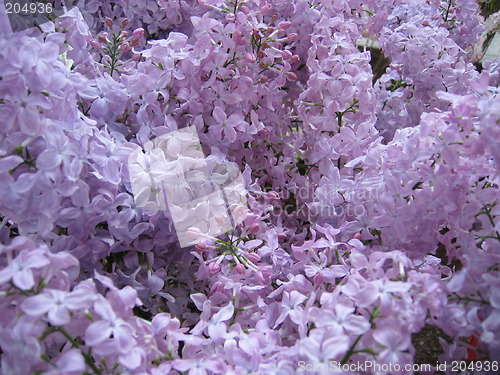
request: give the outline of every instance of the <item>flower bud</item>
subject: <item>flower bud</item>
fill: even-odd
[[[132,38],[138,40],[142,38],[144,34],[144,29],[142,28],[138,28],[133,31]]]
[[[253,253],[248,253],[247,258],[250,262],[255,263],[259,262],[261,259],[260,255],[255,252],[251,252]]]
[[[105,23],[108,27],[112,27],[114,25],[114,21],[111,18],[107,17],[105,19]]]
[[[210,274],[213,275],[219,272],[221,268],[220,269],[220,265],[215,262],[211,262],[207,267]]]
[[[283,232],[278,232],[277,236],[279,240],[282,240],[286,238],[287,237],[285,233]]]
[[[100,50],[102,49],[102,45],[101,44],[98,40],[94,39],[92,39],[91,41],[90,39],[90,44],[94,49],[99,51]]]
[[[246,43],[244,38],[240,30],[235,30],[233,34],[233,38],[236,42],[237,44],[241,45],[245,45]]]
[[[277,27],[283,30],[286,30],[293,24],[289,21],[283,21],[279,23]]]
[[[264,51],[260,50],[259,50],[257,54],[257,57],[260,59],[264,59],[262,58],[266,57],[266,53]]]
[[[261,9],[261,13],[265,15],[265,14],[269,13],[272,9],[272,6],[269,4],[264,5]]]
[[[287,35],[287,42],[293,42],[297,40],[298,38],[298,34],[296,33],[291,33]]]
[[[140,53],[136,53],[132,56],[132,60],[136,62],[140,60],[142,56]]]
[[[249,231],[250,233],[255,234],[259,232],[260,230],[260,225],[257,223],[252,223],[249,227]]]
[[[288,50],[283,50],[281,54],[284,59],[289,59],[293,56],[292,52],[291,52]]]
[[[250,9],[245,5],[241,5],[239,8],[241,12],[242,12],[247,15],[250,13]]]
[[[256,60],[256,56],[252,53],[249,52],[245,54],[244,57],[245,60],[250,63],[254,63]]]
[[[196,227],[189,227],[186,231],[186,233],[190,238],[197,239],[203,236],[203,235],[200,229]]]
[[[244,265],[240,263],[235,266],[235,270],[240,274],[245,274],[246,270],[245,266]]]
[[[262,83],[264,83],[268,82],[268,76],[264,74],[263,74],[260,79],[261,84]]]
[[[208,246],[204,243],[202,242],[198,242],[200,243],[196,243],[195,248],[199,251],[201,252],[207,250]]]
[[[125,53],[131,50],[130,44],[128,43],[123,43],[119,48],[121,53]]]
[[[127,26],[129,22],[128,18],[124,18],[121,22],[121,26],[123,27]]]
[[[298,79],[297,75],[293,72],[287,72],[287,77],[289,80],[294,81]]]
[[[108,33],[107,32],[103,32],[98,35],[98,39],[100,42],[105,43],[107,42]]]
[[[120,39],[123,40],[127,38],[129,34],[129,32],[125,30],[123,30],[120,34]]]
[[[277,20],[279,18],[279,14],[278,13],[274,13],[271,18],[273,22]]]
[[[290,63],[295,63],[300,61],[300,56],[298,55],[293,55],[290,59]]]
[[[228,13],[225,18],[227,22],[233,23],[233,21],[234,23],[236,18],[234,13]]]
[[[268,192],[267,193],[267,197],[272,200],[280,200],[280,196],[279,195],[276,191],[272,190]]]

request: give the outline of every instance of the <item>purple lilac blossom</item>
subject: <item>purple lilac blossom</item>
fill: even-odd
[[[480,72],[474,64],[474,51],[485,25],[474,0],[324,0],[202,0],[109,1],[85,0],[62,16],[38,28],[12,33],[2,4],[0,10],[0,372],[4,374],[152,374],[277,374],[316,373],[333,362],[350,365],[370,361],[382,364],[416,365],[419,344],[413,339],[431,325],[441,331],[430,373],[436,372],[436,362],[487,360],[493,367],[500,358],[500,97],[500,59],[485,62]],[[194,156],[205,159],[209,172],[192,176],[196,187],[168,178],[169,195],[151,208],[148,178],[161,180],[168,160],[180,158],[194,165]],[[369,52],[356,45],[363,35],[377,40],[390,65],[375,82]],[[220,196],[218,215],[212,214],[203,200],[208,182],[221,185],[230,201],[245,202],[227,207]],[[165,135],[187,128],[202,146],[186,157],[183,141]],[[184,248],[176,234],[176,219],[184,214],[183,228],[195,243]],[[227,233],[203,232],[191,224],[206,215],[209,228],[227,227]],[[199,200],[195,217],[184,209],[195,198]],[[150,145],[169,139],[160,156]],[[223,223],[223,214],[231,213],[234,223]]]

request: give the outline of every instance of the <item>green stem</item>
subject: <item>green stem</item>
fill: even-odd
[[[444,22],[448,22],[449,11],[450,11],[452,5],[452,1],[450,0],[448,3],[448,8],[447,6],[446,13],[444,18]]]
[[[364,335],[359,335],[353,343],[340,362],[342,366],[343,365],[347,363],[351,357],[353,355],[357,352],[359,352],[360,351],[356,351],[356,347],[363,336]],[[369,320],[370,323],[372,328],[374,327],[374,321],[377,316],[378,318],[378,316],[380,312],[380,308],[377,306],[372,313]]]
[[[102,375],[101,371],[97,368],[95,363],[92,357],[87,353],[81,350],[80,346],[75,340],[65,329],[61,327],[54,326],[50,327],[43,332],[39,339],[41,341],[43,340],[51,334],[57,332],[61,333],[71,344],[75,348],[79,349],[87,364],[92,370],[96,375]]]
[[[347,363],[347,362],[350,358],[355,352],[355,349],[357,345],[363,336],[364,335],[359,335],[356,339],[351,346],[348,351],[343,358],[340,363],[343,365]]]
[[[338,121],[338,127],[339,131],[342,126],[342,118],[344,113],[342,112],[336,112],[337,117]]]
[[[491,211],[493,207],[494,207],[496,203],[489,207],[485,206],[484,209],[483,213],[486,214],[493,228],[495,228],[495,223],[492,216],[491,215]],[[500,234],[499,232],[495,230],[496,237],[500,242]]]
[[[118,60],[117,55],[118,57],[119,47],[119,39],[120,37],[118,33],[118,35],[114,34],[113,37],[111,56],[110,72],[111,78],[116,68],[116,64]]]
[[[490,303],[482,298],[481,299],[477,299],[466,296],[461,296],[457,295],[454,297],[450,297],[449,300],[452,301],[466,301],[466,303],[471,302],[478,303],[484,305],[490,305]]]
[[[351,112],[355,113],[356,112],[354,108],[358,106],[359,101],[358,99],[354,99],[353,102],[346,110],[342,111],[343,112],[338,111],[335,113],[337,117],[338,121],[338,129],[339,131],[342,126],[342,122],[343,116],[347,113]]]

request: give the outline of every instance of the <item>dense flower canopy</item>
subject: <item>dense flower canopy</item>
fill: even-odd
[[[0,364],[2,374],[284,374],[329,372],[329,366],[371,362],[401,365],[400,374],[413,374],[414,364],[423,364],[417,337],[431,326],[437,330],[432,367],[440,361],[500,360],[500,106],[500,59],[475,65],[474,49],[485,27],[476,0],[247,0],[164,0],[114,1],[80,0],[79,5],[51,22],[12,34],[4,9],[0,14]],[[138,160],[145,174],[131,178],[128,157],[164,135],[189,127],[196,131],[216,182],[230,180],[231,170],[216,169],[225,163],[236,168],[248,194],[244,219],[235,229],[217,237],[206,235],[192,247],[180,247],[173,217],[183,212],[177,205],[191,195],[190,187],[174,181],[168,209],[153,210],[141,205],[132,185],[146,181],[150,172],[164,182],[161,154],[156,164]],[[377,40],[389,64],[381,76],[374,79],[370,51],[357,45],[362,36]],[[495,362],[472,362],[474,370],[495,370]],[[167,153],[178,154],[183,146],[181,137],[168,145]],[[367,373],[391,374],[387,367]],[[199,215],[210,213],[200,202]],[[358,373],[343,366],[339,373]],[[221,225],[218,215],[208,225]]]

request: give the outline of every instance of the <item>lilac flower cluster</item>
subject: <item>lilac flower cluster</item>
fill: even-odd
[[[366,0],[206,0],[106,1],[86,0],[62,16],[38,28],[11,34],[5,15],[0,12],[0,364],[2,374],[296,374],[300,362],[323,366],[374,361],[380,364],[414,365],[419,353],[413,338],[431,325],[443,332],[433,365],[440,360],[500,360],[500,118],[500,60],[486,61],[480,73],[473,64],[474,48],[484,28],[477,4],[471,0]],[[149,161],[178,157],[183,142],[169,142],[162,155],[153,155],[149,145],[182,128],[199,140],[214,179],[227,181],[238,175],[248,194],[232,213],[242,219],[236,229],[216,237],[189,226],[185,232],[203,240],[183,249],[180,245],[172,208],[201,193],[173,183],[162,209],[149,209],[137,190],[150,192],[129,165],[130,156],[144,148]],[[362,35],[377,39],[390,65],[374,83],[369,52],[356,46]],[[139,167],[165,181],[160,164],[139,163]],[[218,229],[219,217],[208,217],[209,227]],[[237,170],[216,170],[220,165],[238,166]]]

